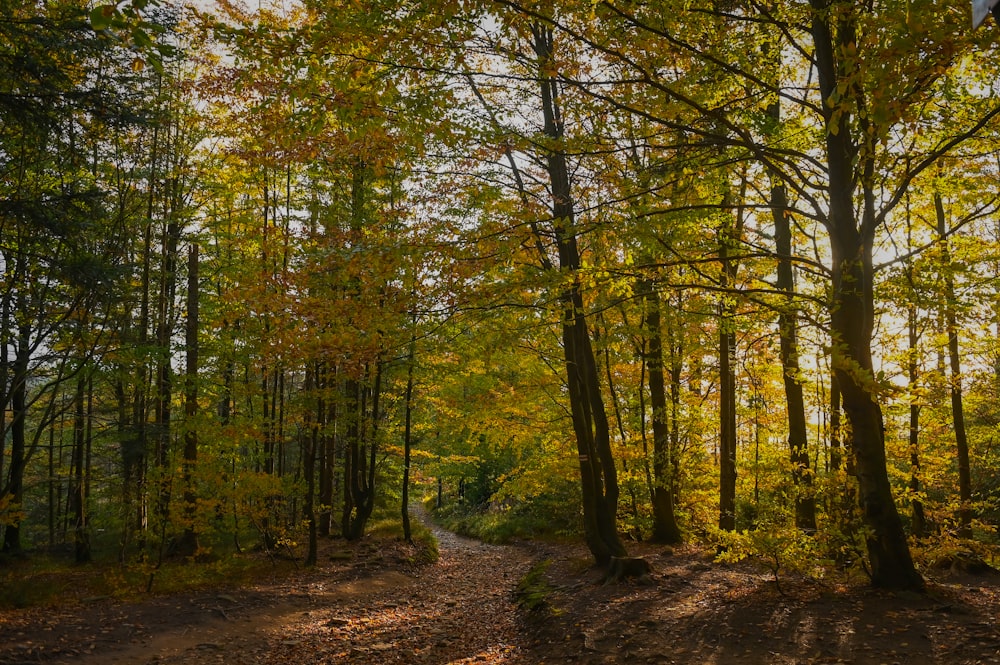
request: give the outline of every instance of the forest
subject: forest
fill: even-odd
[[[110,560],[153,578],[165,560],[200,566],[254,547],[314,566],[324,542],[358,543],[385,514],[411,540],[410,508],[422,504],[444,523],[486,540],[565,538],[584,545],[591,565],[623,578],[645,574],[637,543],[705,547],[727,562],[761,559],[774,569],[818,576],[848,571],[878,589],[921,593],[934,566],[996,562],[1000,516],[1000,27],[992,18],[973,30],[968,3],[939,0],[773,0],[537,2],[533,0],[323,0],[193,3],[0,0],[0,518],[0,570],[50,556],[80,564]]]

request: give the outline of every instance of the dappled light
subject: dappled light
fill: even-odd
[[[1000,661],[1000,5],[996,0],[540,1],[512,0],[0,0],[0,665],[41,662],[110,665],[506,664],[659,665],[976,665]]]

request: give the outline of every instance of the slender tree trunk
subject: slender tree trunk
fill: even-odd
[[[56,426],[54,421],[49,428],[48,457],[47,463],[48,479],[47,483],[48,515],[48,545],[51,551],[55,546],[56,523],[58,506],[57,502],[55,450],[55,436]],[[2,473],[0,473],[0,478],[3,478]],[[2,455],[2,450],[0,450],[0,455]]]
[[[645,303],[644,330],[648,342],[646,363],[648,367],[648,382],[652,412],[653,448],[653,471],[654,483],[653,498],[654,542],[675,544],[683,541],[674,510],[670,453],[670,431],[667,416],[667,408],[661,328],[660,299],[654,283],[650,280],[643,280],[639,288]]]
[[[830,457],[830,471],[837,472],[842,469],[844,456],[841,435],[841,414],[842,406],[839,385],[835,373],[831,373],[830,380],[829,409],[829,435]]]
[[[404,430],[403,442],[404,446],[402,487],[401,508],[401,514],[404,538],[407,542],[412,543],[412,537],[409,510],[409,494],[412,439],[412,419],[416,338],[414,332],[411,336],[408,352],[407,381],[404,395],[405,405]]]
[[[642,387],[647,384],[646,376],[647,370],[647,352],[645,344],[637,349],[641,358],[638,396],[639,404],[640,431],[643,453],[643,467],[649,501],[651,506],[655,504],[655,482],[650,461],[651,457],[647,432],[647,415],[645,392]]]
[[[303,511],[308,527],[308,548],[304,565],[309,566],[315,566],[318,558],[318,532],[314,508],[316,465],[316,452],[320,435],[319,430],[322,422],[321,405],[321,399],[317,396],[316,402],[317,406],[315,422],[310,408],[306,408],[304,415],[305,433],[304,439],[305,447],[303,461],[306,484],[306,493]],[[304,391],[307,396],[316,391],[316,378],[318,363],[312,363],[306,370]]]
[[[942,196],[938,193],[934,193],[934,202],[938,233],[942,248],[942,267],[944,290],[943,305],[948,341],[948,351],[950,374],[950,388],[953,422],[955,434],[959,481],[959,537],[972,538],[972,493],[969,449],[964,411],[960,350],[953,268],[949,248],[947,223]]]
[[[376,434],[381,374],[381,363],[377,359],[373,366],[366,363],[358,379],[350,375],[344,384],[344,401],[347,419],[344,485],[343,489],[344,501],[342,516],[342,534],[349,540],[358,540],[363,536],[365,527],[374,507]],[[352,166],[351,201],[351,237],[355,248],[360,249],[362,245],[367,191],[366,179],[368,168],[359,158]],[[358,278],[353,278],[348,288],[349,297],[360,298],[360,283]]]
[[[803,391],[800,376],[794,283],[793,269],[791,260],[792,252],[791,231],[785,186],[774,183],[771,192],[771,207],[775,230],[776,251],[778,255],[777,288],[787,296],[779,312],[778,321],[780,344],[780,356],[783,372],[788,430],[788,441],[793,481],[796,487],[795,503],[796,527],[807,532],[816,531],[816,509],[812,483],[813,475],[811,469]]]
[[[581,480],[585,539],[596,563],[602,566],[610,564],[612,557],[624,557],[626,553],[617,531],[617,504],[619,493],[617,474],[611,448],[609,426],[601,392],[596,360],[586,319],[579,273],[581,261],[575,228],[575,215],[566,155],[562,148],[554,147],[545,154],[553,205],[553,227],[559,258],[559,270],[564,276],[565,285],[560,294],[560,302],[563,308],[562,339],[572,420],[576,439]],[[537,23],[532,26],[534,49],[538,62],[545,136],[557,147],[565,134],[558,104],[558,85],[553,75],[553,33],[547,26]]]
[[[162,248],[163,271],[161,275],[157,320],[157,399],[155,403],[156,441],[156,462],[158,478],[157,499],[157,516],[162,526],[168,518],[168,508],[170,497],[170,473],[169,460],[171,441],[171,418],[173,394],[172,343],[174,304],[176,284],[177,257],[180,228],[178,222],[170,221],[165,225]]]
[[[149,359],[145,351],[149,346],[150,322],[152,243],[152,221],[147,221],[144,228],[139,321],[137,323],[139,348],[144,350],[137,360],[136,376],[131,397],[131,435],[123,441],[121,448],[123,471],[125,521],[121,546],[121,555],[123,559],[127,554],[131,532],[136,531],[143,550],[148,521],[148,509],[149,499],[146,486],[149,448],[149,397],[152,392]],[[151,220],[153,201],[151,191],[147,211]]]
[[[334,476],[336,465],[336,458],[335,433],[330,432],[330,427],[337,427],[337,418],[336,399],[328,402],[325,398],[321,398],[322,412],[321,423],[322,431],[319,454],[319,501],[320,505],[319,528],[319,535],[329,537],[332,531],[334,492]],[[329,369],[326,363],[321,363],[318,373],[318,381],[325,392],[332,382]]]
[[[12,406],[10,402],[12,385],[11,381],[11,365],[9,353],[16,340],[12,323],[11,306],[12,293],[8,290],[0,295],[0,497],[5,496],[4,480],[5,472],[6,445],[8,437],[8,423],[7,419],[8,407]],[[3,267],[3,283],[8,283],[12,278],[12,266],[6,262]],[[1,543],[5,528],[0,524],[0,541]]]
[[[610,349],[605,348],[605,372],[608,385],[608,393],[620,439],[623,445],[627,445],[628,439],[613,377],[612,370]],[[629,497],[629,509],[634,521],[633,536],[638,540],[642,540],[642,534],[639,524],[639,514],[638,501],[634,487],[629,485],[627,490]],[[622,458],[622,469],[625,474],[630,473],[628,459]]]
[[[0,492],[0,497],[6,498],[15,508],[22,505],[24,494],[24,475],[26,467],[26,429],[27,389],[30,354],[30,336],[31,330],[25,316],[18,328],[18,337],[11,380],[10,401],[12,414],[10,427],[11,449],[8,471],[8,479],[5,491]],[[8,524],[4,530],[2,551],[8,553],[21,554],[21,523]]]
[[[734,230],[727,226],[720,231],[719,253],[721,266],[720,283],[723,295],[719,305],[719,414],[720,422],[719,445],[719,529],[732,532],[736,527],[737,438],[736,397],[736,361],[735,306],[732,296],[725,292],[732,287],[736,272],[736,263],[730,259],[730,250],[736,239]]]
[[[917,396],[918,383],[920,379],[918,359],[920,354],[919,344],[918,311],[915,295],[915,275],[912,261],[907,260],[905,267],[905,276],[908,290],[907,313],[908,346],[907,351],[907,372],[910,395],[908,438],[911,465],[909,482],[911,513],[911,531],[916,538],[922,538],[926,531],[926,520],[923,502],[920,497],[921,486],[919,437],[921,405]],[[911,221],[909,205],[907,201],[906,219],[907,249],[913,248]]]
[[[73,485],[70,498],[74,522],[74,544],[75,562],[86,563],[90,561],[91,556],[86,507],[85,488],[86,409],[86,379],[82,373],[78,376],[74,401],[73,446],[72,464],[74,472],[73,477]]]
[[[911,469],[909,485],[912,516],[912,534],[918,538],[924,537],[926,530],[926,521],[923,503],[920,497],[921,486],[920,481],[919,427],[921,406],[915,394],[910,396],[908,439],[910,455]],[[907,304],[908,322],[908,351],[907,356],[908,384],[912,392],[918,386],[919,374],[917,359],[918,350],[917,309],[912,299]],[[912,285],[912,266],[907,266],[907,273]]]
[[[670,375],[670,438],[669,443],[672,468],[671,478],[672,480],[671,491],[675,507],[680,499],[680,487],[681,469],[680,464],[681,442],[680,428],[681,414],[681,394],[685,344],[683,331],[679,330],[679,324],[673,312],[681,312],[683,305],[683,297],[679,291],[676,295],[677,300],[674,304],[666,309],[668,315],[666,329],[670,363],[669,371]]]
[[[189,249],[188,268],[185,391],[185,416],[186,422],[184,438],[183,465],[185,528],[178,545],[179,553],[184,556],[195,556],[199,550],[198,531],[195,523],[197,518],[197,493],[194,476],[198,454],[198,434],[195,420],[198,414],[198,387],[199,353],[198,337],[199,321],[199,295],[198,244],[192,244]]]

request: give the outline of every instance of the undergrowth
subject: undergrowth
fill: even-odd
[[[18,609],[76,604],[99,598],[112,598],[123,601],[134,601],[148,596],[147,587],[156,595],[210,588],[246,586],[264,578],[272,579],[290,575],[302,569],[306,551],[306,538],[289,540],[287,548],[269,554],[259,549],[223,552],[218,547],[213,549],[211,561],[195,563],[184,557],[166,558],[159,566],[151,561],[136,560],[121,564],[112,551],[88,564],[74,564],[70,558],[39,552],[29,552],[23,557],[8,557],[0,563],[0,609]],[[402,526],[397,507],[378,508],[369,522],[364,542],[375,547],[397,547],[402,538]],[[408,547],[410,564],[434,563],[438,557],[438,544],[431,531],[416,518],[411,521],[412,548]],[[338,538],[320,540],[320,547],[344,547],[344,541]]]
[[[435,521],[445,528],[461,535],[494,544],[506,544],[519,540],[559,540],[578,537],[576,526],[551,515],[546,516],[530,510],[492,510],[455,503],[439,508],[434,507],[432,498],[427,501],[427,508],[433,514]]]
[[[517,584],[516,593],[516,602],[522,609],[535,613],[557,614],[559,612],[550,603],[549,598],[553,590],[546,580],[545,575],[553,561],[546,559],[535,563]]]

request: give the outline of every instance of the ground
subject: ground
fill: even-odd
[[[58,607],[0,611],[0,665],[35,663],[201,665],[366,664],[373,663],[528,665],[548,663],[762,664],[851,663],[859,665],[1000,663],[1000,583],[995,575],[970,576],[941,570],[930,576],[928,595],[879,592],[860,584],[847,585],[787,578],[778,587],[769,573],[750,564],[722,565],[701,549],[632,545],[631,552],[650,561],[654,573],[643,583],[604,584],[580,546],[547,544],[487,545],[437,530],[441,556],[436,564],[416,563],[410,545],[361,543],[346,550],[343,543],[325,552],[321,565],[238,589],[214,589],[123,603],[105,599],[80,599]],[[517,585],[532,568],[543,571],[533,587],[539,605],[530,611],[518,605]]]

